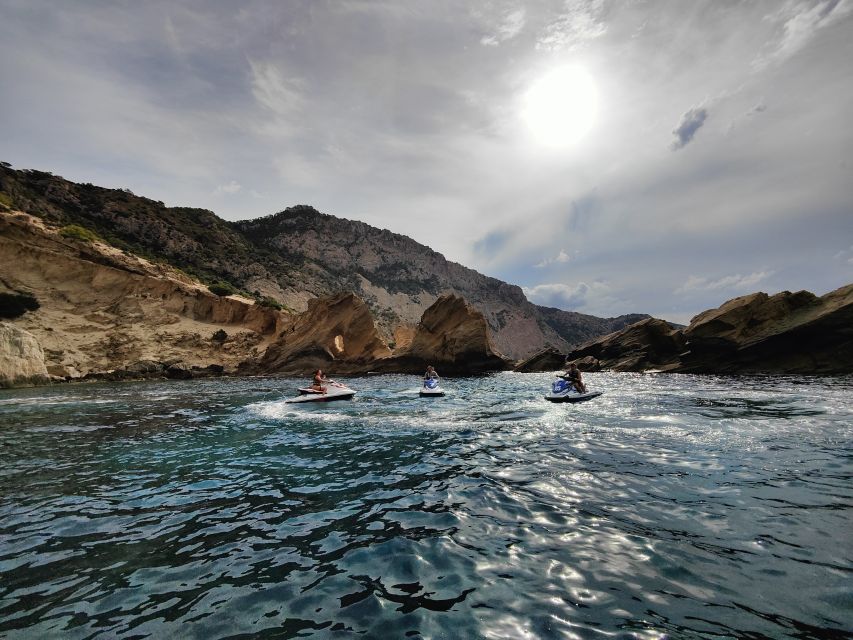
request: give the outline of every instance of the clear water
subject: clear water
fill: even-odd
[[[550,375],[502,375],[446,381],[447,398],[420,399],[414,378],[387,376],[354,379],[355,401],[293,407],[282,403],[297,387],[293,380],[251,379],[68,386],[0,392],[0,636],[8,638],[657,638],[853,638],[853,379],[729,378],[619,374],[586,375],[590,387],[606,393],[590,403],[556,406],[543,401]]]

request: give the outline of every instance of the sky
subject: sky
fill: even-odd
[[[0,0],[0,159],[20,168],[47,170],[72,180],[124,188],[171,205],[205,207],[230,220],[259,217],[299,204],[404,234],[477,271],[520,285],[532,302],[605,317],[638,311],[686,324],[693,315],[746,292],[808,289],[820,295],[853,281],[853,0],[562,0],[458,2],[441,0],[231,1]]]

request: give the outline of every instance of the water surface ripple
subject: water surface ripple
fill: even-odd
[[[549,374],[507,374],[446,381],[447,398],[420,399],[412,377],[373,376],[350,381],[360,391],[354,401],[311,406],[283,405],[297,383],[266,378],[71,386],[0,392],[0,636],[8,638],[662,638],[853,638],[853,378],[736,378],[590,373],[589,385],[606,393],[593,402],[554,406],[542,400]]]

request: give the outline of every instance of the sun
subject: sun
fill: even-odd
[[[598,106],[598,95],[593,77],[580,66],[567,66],[555,69],[535,81],[524,95],[522,116],[534,137],[541,143],[553,146],[566,146],[574,144],[586,135],[594,124]]]

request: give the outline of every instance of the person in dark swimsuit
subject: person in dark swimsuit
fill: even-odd
[[[314,374],[313,381],[311,388],[322,393],[326,393],[327,389],[324,385],[324,383],[328,383],[329,381],[323,374],[322,370],[318,369]]]
[[[582,380],[581,372],[578,368],[576,363],[572,362],[566,372],[562,377],[571,382],[579,393],[586,393],[587,391],[586,387]]]
[[[424,380],[433,379],[439,379],[439,376],[432,365],[428,365],[427,369],[424,375]]]

